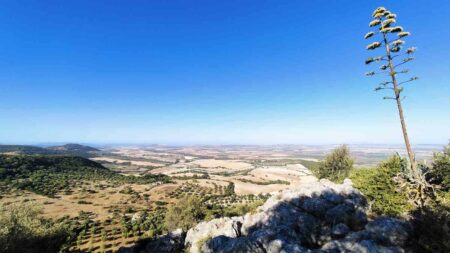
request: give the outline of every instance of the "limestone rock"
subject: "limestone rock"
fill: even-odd
[[[335,225],[331,230],[331,234],[332,238],[337,239],[345,237],[350,231],[349,227],[346,225],[342,223]]]
[[[240,232],[235,232],[230,236],[223,235],[212,238],[202,245],[200,252],[265,252],[269,253],[282,252],[308,252],[313,253],[350,252],[373,253],[378,252],[395,253],[405,251],[401,248],[410,235],[406,225],[398,220],[390,218],[382,218],[369,222],[366,213],[367,202],[360,192],[353,188],[350,180],[345,180],[343,184],[335,184],[327,180],[321,180],[308,185],[304,185],[277,193],[267,200],[265,204],[254,214],[248,214],[242,217],[242,224]],[[218,233],[214,231],[207,232],[203,230],[202,235]],[[215,227],[202,224],[201,227],[209,229]],[[193,231],[199,229],[194,227]],[[210,221],[215,225],[215,221]]]
[[[246,237],[234,238],[230,238],[223,236],[219,236],[205,243],[201,249],[201,252],[208,253],[245,253],[249,252],[256,253],[267,253],[264,249],[258,242],[252,241]]]
[[[210,253],[214,252],[221,253],[249,252],[256,253],[330,253],[349,252],[372,253],[401,253],[411,233],[411,229],[408,224],[397,219],[384,217],[369,221],[366,214],[367,202],[362,194],[357,190],[353,188],[350,180],[345,180],[343,184],[336,184],[326,180],[320,180],[276,193],[270,198],[253,214],[247,214],[241,217],[222,218],[200,223],[188,231],[186,237],[179,231],[159,238],[147,244],[144,251],[119,251],[123,253],[137,253],[160,252],[167,253],[188,251],[192,253]]]
[[[394,218],[386,217],[381,217],[366,225],[366,229],[370,234],[370,238],[378,242],[387,242],[393,245],[402,246],[404,245],[408,238],[408,236],[411,232],[411,227],[406,223]]]
[[[115,253],[145,253],[149,252],[170,253],[176,253],[183,252],[184,246],[184,239],[186,235],[180,228],[176,230],[171,232],[154,240],[151,241],[144,245],[139,245],[132,247],[126,248],[128,247],[122,247]]]
[[[191,253],[197,253],[202,245],[198,245],[199,242],[206,239],[223,235],[232,238],[239,237],[241,234],[241,228],[243,221],[243,217],[235,217],[229,218],[223,218],[215,219],[209,222],[202,222],[198,224],[195,228],[188,230],[185,241],[186,246],[189,248]]]
[[[170,233],[157,239],[157,240],[153,241],[146,246],[146,252],[172,253],[181,252],[184,248],[184,239],[186,235],[181,229],[176,229],[178,230],[173,231]]]

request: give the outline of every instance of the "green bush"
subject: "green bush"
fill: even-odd
[[[315,173],[318,169],[320,164],[320,162],[308,160],[299,160],[298,162],[302,165],[309,169],[314,175]]]
[[[421,208],[417,208],[410,213],[412,223],[415,231],[414,238],[412,238],[412,247],[414,252],[426,253],[427,252],[450,252],[450,166],[450,144],[443,149],[443,151],[434,154],[432,166],[428,168],[424,166],[424,168],[427,173],[427,181],[435,186],[434,197],[436,198],[431,198],[425,207]]]
[[[430,172],[430,181],[434,184],[439,185],[444,191],[448,191],[450,187],[450,143],[444,148],[443,152],[439,152],[434,154],[432,167]]]
[[[410,214],[411,218],[410,221],[414,228],[415,233],[411,239],[412,243],[411,247],[413,252],[423,253],[446,252],[450,252],[450,234],[448,229],[450,218],[450,210],[448,206],[436,205],[433,204],[429,207],[413,210]]]
[[[349,174],[353,166],[353,160],[350,156],[350,151],[346,145],[343,145],[333,150],[329,155],[327,155],[324,161],[322,161],[316,169],[312,171],[318,178],[326,178],[332,181],[337,182],[342,182]]]
[[[8,205],[0,204],[0,253],[13,253],[17,252],[32,253],[44,253],[59,252],[61,248],[70,234],[69,229],[62,223],[55,223],[37,217],[41,210],[41,208],[30,202],[25,203],[16,203]]]
[[[117,184],[130,184],[134,183],[143,184],[148,184],[158,182],[167,183],[171,181],[168,176],[160,174],[148,174],[141,177],[127,176],[119,174],[104,167],[100,164],[85,158],[80,157],[64,156],[26,155],[0,155],[0,183],[5,182],[7,186],[30,191],[46,196],[53,197],[59,192],[70,192],[70,189],[75,186],[77,182],[85,180],[90,181],[106,181]]]
[[[199,199],[195,197],[186,197],[181,199],[176,203],[168,207],[167,212],[165,218],[165,226],[167,230],[171,231],[181,227],[185,231],[194,226],[199,222],[203,220],[206,214],[204,203]]]
[[[397,184],[392,180],[396,175],[402,171],[402,166],[405,166],[406,161],[398,156],[394,156],[389,159],[379,164],[376,168],[360,169],[356,169],[351,172],[350,177],[355,187],[363,193],[371,204],[371,211],[377,214],[382,215],[399,216],[403,213],[407,212],[412,206],[407,202],[407,198],[405,193],[399,190]]]
[[[233,182],[230,182],[225,189],[225,195],[230,196],[235,194],[235,186]]]

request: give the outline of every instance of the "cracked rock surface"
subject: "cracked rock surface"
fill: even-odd
[[[248,214],[241,217],[223,218],[201,223],[187,232],[185,245],[191,253],[201,252],[205,253],[214,252],[222,253],[233,252],[262,252],[266,253],[287,252],[393,252],[402,252],[411,230],[409,225],[397,219],[386,217],[381,217],[369,222],[366,213],[367,203],[363,195],[357,190],[353,188],[350,180],[345,180],[343,184],[335,184],[325,179],[274,194],[255,214]]]
[[[263,253],[332,253],[347,252],[370,253],[392,253],[403,252],[412,230],[409,224],[400,220],[388,217],[381,217],[370,221],[367,217],[367,202],[363,195],[353,187],[351,181],[346,179],[343,184],[336,184],[326,180],[315,181],[273,194],[254,214],[247,214],[240,217],[222,218],[200,223],[186,233],[175,231],[139,247],[119,249],[120,253],[146,253],[150,252],[173,253],[177,252],[206,253],[238,253],[242,252]]]

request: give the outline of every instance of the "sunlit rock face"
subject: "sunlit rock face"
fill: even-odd
[[[194,228],[188,231],[184,246],[191,252],[218,252],[222,253],[235,252],[265,252],[269,253],[284,252],[402,252],[411,230],[408,224],[396,219],[383,217],[369,222],[366,214],[367,202],[360,192],[352,187],[351,181],[347,180],[342,184],[335,184],[327,180],[320,181],[283,191],[273,195],[255,214],[248,214],[242,217],[223,218],[201,223]]]
[[[259,253],[298,253],[302,252],[317,253],[334,253],[345,252],[374,253],[378,252],[389,253],[404,252],[405,245],[411,233],[410,225],[394,218],[382,217],[369,221],[367,217],[367,204],[366,200],[359,191],[353,188],[350,180],[345,180],[343,184],[336,184],[326,180],[320,180],[276,193],[262,206],[253,214],[248,214],[240,217],[222,218],[200,223],[185,234],[181,230],[170,233],[139,247],[128,249],[123,248],[118,252],[143,253],[152,252],[173,253],[177,252],[206,253],[242,253],[246,252]]]

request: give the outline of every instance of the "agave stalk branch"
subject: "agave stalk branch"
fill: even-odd
[[[392,58],[386,33],[383,33],[383,39],[388,60],[388,63],[390,71],[389,75],[390,75],[392,80],[392,84],[394,92],[401,124],[404,140],[408,155],[411,165],[411,169],[415,179],[419,179],[419,174],[416,167],[415,158],[412,150],[407,131],[406,122],[405,122],[403,110],[400,96],[401,90],[397,84],[396,75],[395,69],[393,63],[393,58]]]

